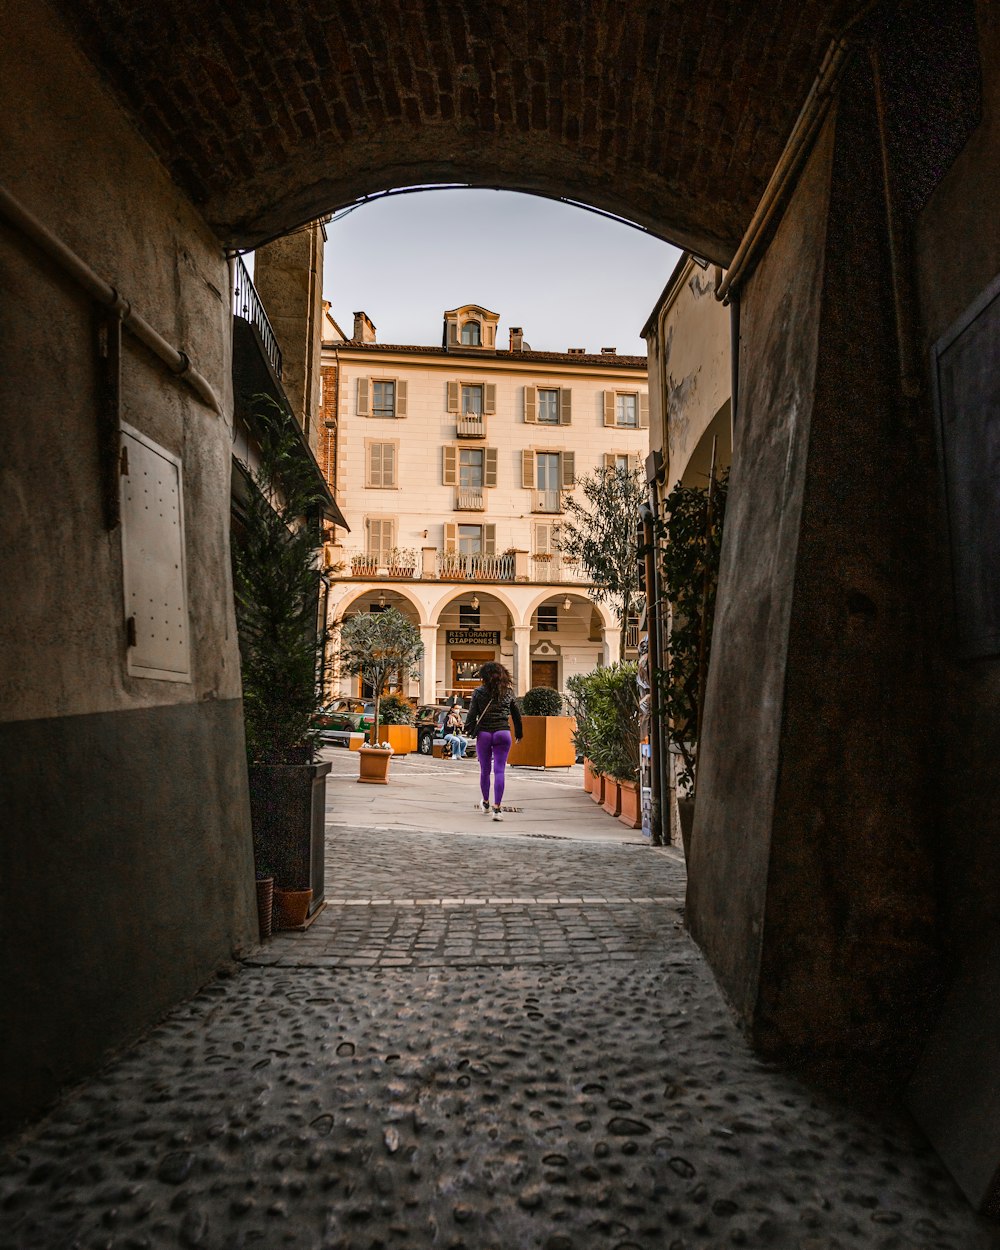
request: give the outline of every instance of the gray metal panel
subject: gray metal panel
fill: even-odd
[[[123,427],[122,438],[121,512],[125,613],[134,623],[134,641],[128,650],[128,672],[134,676],[179,681],[190,681],[189,628],[184,550],[181,461],[134,429]]]

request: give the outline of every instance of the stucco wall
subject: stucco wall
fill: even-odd
[[[121,418],[182,459],[191,682],[139,679],[127,675],[120,533],[103,528],[98,457],[96,320],[86,297],[14,230],[0,227],[0,400],[5,422],[0,484],[5,505],[0,570],[4,594],[0,633],[0,720],[3,724],[5,834],[2,841],[0,945],[17,956],[3,961],[13,980],[1,991],[3,1034],[30,1040],[31,1073],[4,1066],[3,1124],[28,1113],[116,1044],[142,1027],[253,936],[252,887],[239,697],[240,686],[229,574],[228,514],[231,428],[125,334]],[[134,306],[171,343],[187,352],[230,410],[230,277],[219,246],[65,36],[59,19],[39,0],[15,0],[6,7],[0,78],[18,86],[0,115],[0,182]],[[88,891],[76,895],[68,883],[83,868]]]

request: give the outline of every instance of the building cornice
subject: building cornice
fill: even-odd
[[[481,371],[530,374],[570,372],[595,375],[647,374],[648,362],[646,356],[618,356],[599,354],[584,355],[533,351],[448,351],[433,346],[343,343],[328,341],[323,344],[323,351],[345,361],[360,362],[376,358],[385,363],[394,362],[412,364],[418,361],[423,366],[467,373]]]

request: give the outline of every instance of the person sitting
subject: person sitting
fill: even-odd
[[[449,711],[444,724],[446,744],[450,747],[450,758],[454,760],[463,758],[466,750],[466,740],[462,733],[463,719],[461,708],[457,705],[453,705]]]

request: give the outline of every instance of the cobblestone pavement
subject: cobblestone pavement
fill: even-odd
[[[903,1117],[850,1112],[752,1055],[733,1026],[703,962],[679,924],[680,864],[651,848],[471,835],[426,835],[335,829],[330,834],[330,882],[344,901],[326,910],[306,934],[281,935],[250,965],[209,985],[17,1144],[0,1174],[0,1246],[7,1250],[157,1250],[168,1247],[361,1250],[708,1250],[742,1246],[781,1250],[998,1250],[1000,1235],[970,1211],[934,1156]]]

